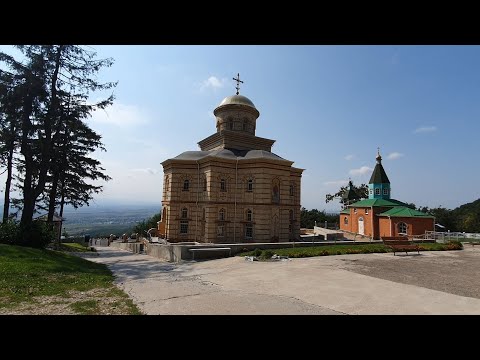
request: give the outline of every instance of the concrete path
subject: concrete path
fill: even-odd
[[[454,294],[466,292],[471,284],[468,277],[459,281],[467,282],[451,290],[443,284],[442,291],[437,290],[435,276],[424,276],[421,286],[415,285],[417,276],[408,276],[412,268],[419,267],[428,274],[430,264],[437,266],[455,263],[465,266],[465,272],[471,271],[473,266],[480,272],[480,249],[468,248],[464,251],[430,252],[415,256],[394,256],[390,254],[361,254],[308,258],[277,262],[248,262],[238,257],[199,262],[167,263],[146,255],[139,255],[113,248],[97,247],[99,256],[91,256],[90,260],[107,264],[116,277],[117,284],[128,293],[145,314],[480,314],[480,299]],[[397,276],[399,272],[407,272],[407,277],[390,280],[388,271],[382,270],[382,266]],[[424,281],[430,278],[435,280],[431,283]],[[444,273],[448,273],[447,265]]]

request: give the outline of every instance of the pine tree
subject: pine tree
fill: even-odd
[[[15,87],[19,103],[18,112],[16,116],[18,127],[16,132],[19,139],[20,153],[17,169],[19,173],[19,188],[22,194],[21,204],[22,214],[21,225],[27,227],[31,224],[34,212],[40,196],[44,197],[48,189],[48,221],[52,220],[57,203],[88,204],[92,194],[101,191],[102,187],[87,184],[84,179],[109,179],[98,161],[89,157],[89,153],[103,146],[100,141],[100,137],[83,122],[95,109],[104,108],[113,103],[113,95],[103,101],[93,104],[86,104],[91,92],[113,88],[117,83],[99,83],[95,77],[100,70],[113,64],[113,59],[96,59],[96,53],[83,47],[74,45],[24,45],[16,47],[23,53],[25,60],[23,64],[12,57],[0,52],[0,60],[7,65],[16,79],[20,79]]]

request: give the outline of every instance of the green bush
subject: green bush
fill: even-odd
[[[52,227],[46,223],[42,221],[33,221],[30,225],[24,226],[19,226],[19,231],[16,243],[16,245],[31,247],[36,248],[43,248],[55,239],[55,232]]]
[[[447,248],[450,250],[454,250],[463,249],[463,244],[459,241],[453,240],[451,240],[447,242]]]
[[[18,223],[12,221],[8,221],[0,224],[0,243],[6,244],[23,246],[37,248],[43,248],[55,238],[55,233],[52,227],[41,221],[35,221],[27,226],[22,226]]]
[[[264,250],[261,255],[262,258],[266,259],[270,259],[275,253],[271,250]]]
[[[258,257],[262,255],[262,250],[261,250],[257,248],[253,251],[253,256]]]
[[[9,221],[2,223],[0,223],[0,243],[13,245],[14,244],[15,244],[18,237],[19,228],[18,224],[14,222],[9,220]]]

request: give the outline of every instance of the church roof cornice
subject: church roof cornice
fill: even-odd
[[[222,130],[222,131],[215,133],[197,143],[202,151],[206,151],[218,148],[236,148],[248,150],[254,150],[254,149],[270,151],[275,141],[275,140],[260,137],[246,133],[227,130]]]

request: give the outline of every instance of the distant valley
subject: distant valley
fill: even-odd
[[[158,205],[92,205],[94,206],[80,208],[76,210],[69,208],[64,211],[64,217],[66,220],[63,227],[68,235],[76,236],[88,234],[92,236],[99,236],[113,234],[118,236],[124,233],[130,234],[136,224],[160,212],[161,207]]]

